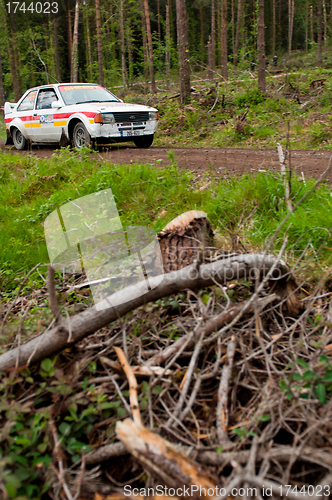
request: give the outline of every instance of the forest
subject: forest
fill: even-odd
[[[257,43],[269,62],[275,55],[279,56],[279,64],[296,51],[306,51],[317,48],[317,62],[322,65],[322,49],[330,43],[332,26],[332,3],[325,0],[245,0],[153,0],[82,0],[59,0],[55,2],[6,2],[2,0],[0,8],[0,101],[4,102],[4,91],[10,100],[17,100],[27,88],[47,83],[68,81],[97,82],[106,86],[122,85],[125,89],[136,81],[151,82],[151,92],[156,92],[156,80],[164,80],[167,87],[177,79],[181,65],[181,46],[185,53],[184,63],[189,63],[191,71],[209,69],[211,78],[218,73],[227,79],[228,68],[249,69],[252,62],[258,63]],[[262,40],[258,40],[259,27],[264,25]],[[263,16],[259,22],[259,10]],[[328,63],[325,56],[324,65]]]

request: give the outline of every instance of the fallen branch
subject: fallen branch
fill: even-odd
[[[112,347],[115,351],[128,380],[129,386],[129,392],[130,406],[134,422],[138,426],[142,424],[139,406],[137,394],[137,380],[123,351],[118,347]]]
[[[232,337],[227,346],[227,363],[223,367],[218,393],[218,402],[216,414],[217,431],[218,439],[220,444],[224,443],[228,441],[228,435],[227,431],[228,425],[228,400],[229,384],[232,372],[233,367],[233,363],[235,351],[235,338]]]
[[[146,293],[146,284],[145,280],[115,293],[112,297],[119,305],[115,308],[110,306],[107,298],[99,303],[99,311],[94,307],[89,308],[82,312],[69,318],[66,323],[66,328],[62,325],[56,326],[20,346],[19,354],[20,366],[38,362],[72,345],[133,310],[149,302],[154,301],[186,289],[202,288],[216,284],[243,278],[248,279],[266,275],[272,267],[275,267],[271,277],[279,278],[288,271],[286,264],[282,261],[278,262],[278,258],[272,255],[254,254],[243,254],[208,264],[202,265],[198,271],[194,264],[178,271],[165,274],[161,282],[159,277],[155,277],[149,280],[152,289]],[[14,367],[18,354],[18,347],[0,355],[0,371]],[[70,342],[68,342],[69,331],[71,336]]]
[[[202,468],[191,459],[178,450],[169,442],[158,435],[143,427],[136,425],[131,419],[127,419],[122,422],[118,420],[115,430],[118,437],[132,455],[136,457],[140,462],[165,482],[169,486],[174,488],[189,487],[191,492],[191,498],[200,498],[212,500],[215,495],[207,494],[208,490],[215,491],[218,480],[214,479],[203,472]]]
[[[243,302],[239,303],[207,322],[205,326],[200,328],[196,333],[196,337],[200,335],[201,331],[205,331],[204,337],[206,337],[232,321],[241,311],[247,304],[248,300]],[[146,362],[145,366],[154,366],[162,364],[182,347],[187,341],[189,336],[191,339],[186,346],[187,349],[192,348],[195,343],[194,338],[194,333],[190,332],[189,334],[183,336],[166,348],[153,356]],[[258,299],[257,302],[252,304],[247,308],[246,313],[249,314],[254,311],[255,305],[259,311],[278,298],[274,293],[266,297]]]

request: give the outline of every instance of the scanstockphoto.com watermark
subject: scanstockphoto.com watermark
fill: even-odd
[[[214,498],[228,494],[225,488],[216,486],[214,487],[206,488],[197,485],[183,486],[175,488],[162,485],[157,485],[156,487],[142,488],[134,488],[127,484],[124,488],[124,495],[128,497],[136,497],[140,496],[149,498],[166,496],[171,497],[189,497],[194,498],[198,497],[205,498]],[[234,487],[229,493],[229,496],[236,497],[245,497],[250,498],[258,496],[258,490],[254,487],[238,488]],[[272,488],[266,488],[264,492],[265,496],[272,496]]]

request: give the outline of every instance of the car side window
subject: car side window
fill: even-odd
[[[17,109],[17,111],[22,111],[33,110],[34,106],[35,96],[36,98],[37,91],[31,91],[23,100],[20,104]]]
[[[50,109],[52,106],[52,102],[57,101],[58,99],[53,89],[44,89],[40,90],[38,95],[36,109]]]

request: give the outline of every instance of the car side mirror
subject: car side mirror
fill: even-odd
[[[62,107],[61,103],[58,101],[53,101],[51,105],[52,108],[54,109],[58,109]]]

